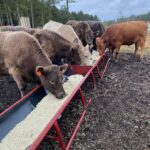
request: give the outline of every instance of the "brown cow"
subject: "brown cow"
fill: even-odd
[[[80,47],[78,43],[78,41],[74,41],[73,43],[67,40],[58,34],[54,32],[47,30],[39,29],[35,32],[34,32],[33,36],[36,37],[41,45],[41,46],[45,51],[53,62],[55,62],[58,58],[67,60],[67,63],[72,64],[81,64],[81,59],[79,54],[80,52]]]
[[[65,94],[64,89],[62,85],[63,79],[63,74],[65,70],[66,70],[68,65],[65,65],[67,64],[61,66],[53,65],[45,52],[44,52],[39,43],[35,38],[27,33],[23,32],[0,32],[0,74],[10,74],[14,79],[15,80],[20,91],[22,96],[25,96],[26,82],[35,81],[33,80],[39,79],[43,85],[48,91],[52,93],[58,98],[63,98]]]
[[[37,38],[43,49],[47,53],[49,57],[52,61],[53,63],[57,64],[61,63],[61,59],[65,59],[69,64],[81,64],[81,59],[79,54],[81,50],[80,49],[79,43],[75,41],[73,43],[67,40],[55,32],[49,31],[50,30],[37,29],[25,28],[21,27],[17,27],[13,26],[15,27],[6,27],[0,28],[0,30],[4,32],[5,31],[9,30],[10,31],[24,31],[32,35]]]
[[[86,21],[78,21],[74,20],[70,20],[65,24],[70,25],[71,25],[79,38],[81,41],[84,47],[85,46],[88,44],[90,49],[91,48],[93,47],[93,37],[94,39],[93,33],[89,25]]]
[[[99,50],[103,52],[106,48],[109,48],[113,53],[113,59],[114,57],[115,61],[118,61],[119,57],[120,49],[121,45],[130,45],[135,44],[135,50],[134,55],[136,56],[137,51],[140,46],[141,50],[141,57],[140,55],[141,60],[143,59],[145,43],[147,34],[147,29],[148,27],[146,22],[142,21],[131,21],[122,23],[115,24],[110,26],[103,35],[102,34],[101,40],[97,38],[97,45],[99,49]]]

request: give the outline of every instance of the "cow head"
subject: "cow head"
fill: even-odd
[[[47,66],[45,67],[41,66],[37,66],[36,69],[36,75],[40,78],[41,82],[46,89],[53,94],[58,98],[59,98],[59,99],[64,97],[65,96],[65,92],[63,86],[63,73],[67,70],[68,66],[69,65],[65,64],[60,66],[54,65]]]
[[[92,56],[89,50],[89,47],[87,46],[84,47],[83,46],[80,52],[81,61],[81,65],[89,65],[87,66],[92,65],[92,61],[91,56]]]
[[[84,37],[85,44],[82,45],[86,46],[87,43],[89,45],[89,49],[91,49],[93,46],[93,42],[94,36],[92,31],[90,30],[85,30],[85,31],[81,29],[81,31]]]
[[[72,46],[70,48],[70,54],[68,58],[68,61],[72,64],[76,64],[80,65],[81,63],[80,50],[79,40],[77,39],[76,38],[73,42]]]
[[[100,31],[98,30],[93,33],[94,37],[94,38],[99,37],[100,37]]]
[[[105,44],[103,39],[99,37],[97,37],[96,40],[96,45],[99,51],[99,52],[101,56],[104,52],[105,50]]]

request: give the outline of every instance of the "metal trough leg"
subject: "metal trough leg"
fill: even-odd
[[[101,81],[102,78],[98,65],[96,67],[98,75]]]
[[[85,100],[83,93],[81,89],[81,86],[79,90],[80,94],[82,103],[84,108],[86,107],[86,103]]]
[[[80,94],[82,103],[84,107],[84,109],[87,109],[88,105],[91,103],[91,99],[89,99],[87,103],[86,103],[81,87],[80,90]]]
[[[65,143],[63,141],[61,132],[57,121],[55,121],[55,123],[53,125],[56,131],[56,133],[58,137],[59,143],[60,141],[61,149],[64,150],[65,150]]]
[[[93,89],[96,90],[96,83],[93,71],[91,73],[93,81]]]
[[[104,56],[104,59],[103,57],[99,63],[100,65],[101,63],[101,69],[100,71],[98,64],[95,69],[97,71],[94,73],[98,74],[98,75],[101,81],[101,79],[102,79],[105,72],[107,68],[108,64],[110,60],[111,59],[107,56]]]
[[[104,68],[101,76],[102,76],[103,79],[103,76],[107,68],[108,64],[110,60],[111,59],[107,56],[106,60],[107,59],[106,61],[105,59],[106,62],[104,66]]]
[[[87,110],[88,105],[91,103],[91,99],[88,100],[87,105],[83,94],[83,93],[81,89],[81,87],[79,90],[81,98],[82,103],[84,108],[84,110],[81,115],[77,124],[74,130],[68,143],[65,150],[69,150],[70,147],[74,138],[75,138],[75,136],[82,122],[82,120],[83,120]]]

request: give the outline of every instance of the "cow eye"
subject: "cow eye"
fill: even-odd
[[[56,83],[53,81],[49,81],[50,84],[53,85]]]

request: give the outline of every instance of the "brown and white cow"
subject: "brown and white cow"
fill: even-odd
[[[147,27],[148,29],[147,22],[141,21],[130,21],[128,22],[120,23],[111,25],[102,36],[101,38],[97,38],[96,40],[97,46],[100,52],[104,52],[105,49],[108,48],[113,51],[113,57],[117,62],[119,58],[120,49],[121,45],[130,45],[135,44],[135,50],[134,55],[136,56],[137,51],[140,46],[141,50],[141,55],[140,57],[142,61],[144,54],[144,50],[147,33]]]
[[[71,25],[81,41],[84,47],[85,46],[88,44],[90,49],[91,48],[93,47],[93,37],[94,39],[93,33],[89,25],[86,21],[78,21],[74,20],[70,20],[65,24],[70,25]]]
[[[50,20],[52,21],[50,21],[44,25],[43,29],[44,29],[55,32],[61,36],[64,37],[64,38],[72,43],[76,42],[74,41],[79,41],[77,42],[79,46],[79,53],[81,60],[81,64],[79,65],[91,65],[92,63],[91,58],[91,54],[89,50],[88,45],[84,47],[82,44],[82,43],[72,27],[73,26],[67,25],[65,25],[61,23],[57,22]]]
[[[65,92],[62,84],[63,80],[63,74],[66,69],[67,69],[68,65],[66,64],[61,66],[53,65],[52,63],[45,52],[41,47],[37,39],[27,33],[23,32],[0,32],[0,74],[10,74],[13,78],[17,84],[22,96],[25,96],[26,82],[30,82],[39,79],[43,85],[48,91],[52,93],[58,98],[62,98],[65,96]]]

